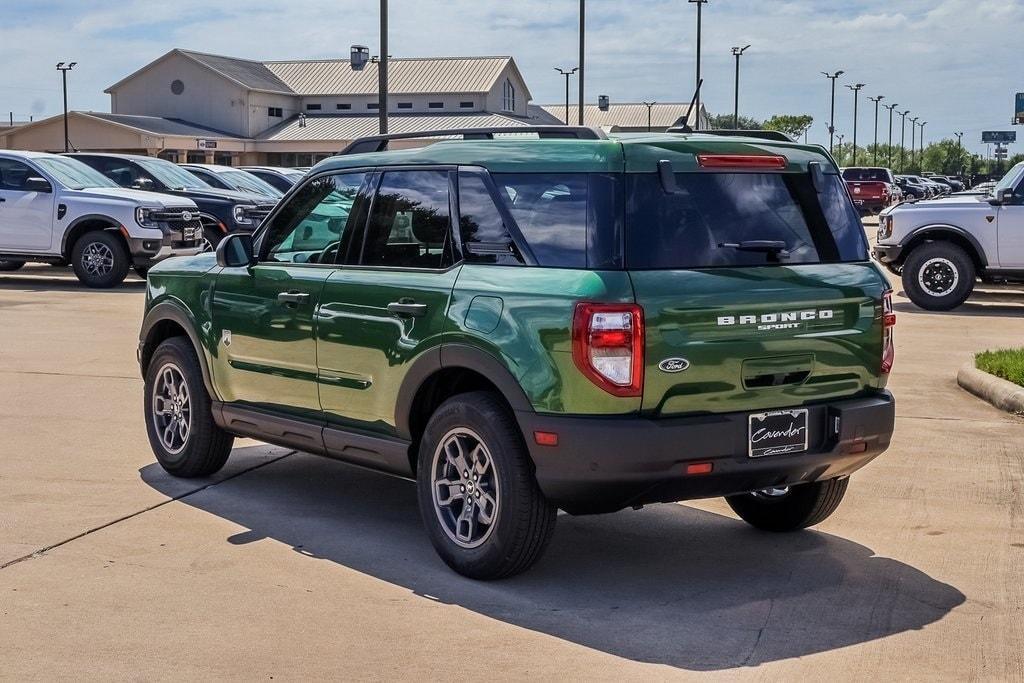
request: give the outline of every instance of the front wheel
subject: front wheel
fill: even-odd
[[[780,532],[794,531],[816,525],[826,519],[837,509],[845,494],[849,478],[840,478],[787,487],[777,487],[726,497],[727,502],[736,514],[749,524],[761,530]]]
[[[417,486],[420,512],[429,537],[439,555],[453,570],[469,578],[485,580],[508,577],[526,570],[540,558],[553,535],[557,511],[539,489],[523,439],[509,410],[497,396],[488,392],[472,392],[453,397],[442,404],[430,418],[421,441],[418,459]]]
[[[923,309],[937,311],[946,311],[954,309],[964,303],[973,290],[976,276],[974,263],[968,254],[958,245],[945,241],[938,241],[923,244],[912,251],[905,261],[902,273],[903,287],[912,302]]]
[[[129,256],[123,241],[117,233],[107,230],[97,230],[83,235],[74,245],[72,252],[72,264],[76,275],[81,282],[90,288],[111,288],[123,282],[131,266]]]

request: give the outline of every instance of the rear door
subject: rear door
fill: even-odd
[[[51,246],[55,201],[52,183],[49,192],[27,189],[26,182],[31,178],[44,178],[43,174],[19,160],[0,157],[0,249],[15,251],[48,251]]]
[[[212,303],[214,334],[218,341],[214,364],[214,379],[225,400],[286,412],[320,420],[314,315],[326,280],[336,268],[336,258],[353,232],[353,205],[361,203],[360,189],[369,177],[365,172],[319,176],[306,183],[275,216],[260,240],[258,264],[249,268],[225,268],[217,277]]]
[[[677,193],[666,193],[656,174],[627,174],[627,261],[637,301],[644,309],[646,337],[646,369],[642,410],[661,415],[774,409],[853,395],[879,384],[882,339],[880,302],[885,283],[869,262],[863,228],[838,176],[826,175],[819,195],[810,173],[723,171],[676,173]],[[784,251],[758,250],[757,241],[772,243]]]
[[[328,423],[390,435],[395,433],[395,410],[399,389],[412,361],[426,350],[439,345],[446,323],[446,314],[454,284],[461,267],[451,227],[453,170],[446,168],[384,171],[380,174],[364,237],[349,250],[346,266],[331,273],[325,285],[317,317],[318,377],[321,403]]]

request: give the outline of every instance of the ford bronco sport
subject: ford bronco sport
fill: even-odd
[[[225,465],[235,436],[251,437],[416,480],[422,520],[437,552],[455,571],[479,579],[497,578],[523,571],[538,559],[552,535],[559,507],[572,514],[602,513],[651,503],[724,496],[739,516],[761,530],[790,531],[816,524],[831,514],[843,498],[850,475],[889,447],[895,403],[885,388],[894,355],[887,279],[869,258],[865,232],[833,160],[820,147],[760,139],[665,133],[608,137],[592,129],[556,126],[518,130],[437,131],[419,136],[465,136],[419,148],[387,151],[389,141],[409,134],[365,138],[317,166],[281,201],[255,236],[231,234],[210,254],[165,263],[151,271],[139,349],[148,435],[159,463],[172,475],[207,476]]]

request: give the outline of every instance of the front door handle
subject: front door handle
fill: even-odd
[[[392,302],[387,305],[387,310],[391,313],[405,317],[420,317],[426,314],[428,307],[424,304],[420,304],[411,299],[404,298],[396,302]]]
[[[308,303],[310,299],[310,293],[294,291],[287,292],[279,293],[277,298],[279,302],[289,305],[295,305]]]

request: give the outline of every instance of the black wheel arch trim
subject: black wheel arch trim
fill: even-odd
[[[75,218],[66,228],[62,237],[61,246],[61,252],[65,258],[69,257],[68,248],[68,238],[83,222],[98,220],[103,221],[109,224],[108,229],[117,229],[123,227],[121,222],[109,216],[102,214],[87,214]]]
[[[146,368],[142,363],[143,359],[142,351],[153,328],[159,323],[165,321],[172,321],[184,330],[195,350],[201,368],[204,384],[212,399],[219,400],[213,381],[204,347],[195,330],[195,322],[191,315],[178,304],[170,301],[164,301],[153,306],[144,317],[139,336],[139,354],[140,372],[145,378]],[[155,349],[149,349],[150,356]]]
[[[957,226],[949,224],[930,224],[916,229],[907,236],[899,245],[903,250],[902,256],[905,258],[910,252],[905,248],[908,244],[927,232],[947,232],[952,233],[967,240],[973,248],[979,264],[983,268],[988,267],[988,262],[986,254],[976,237],[966,230]]]

